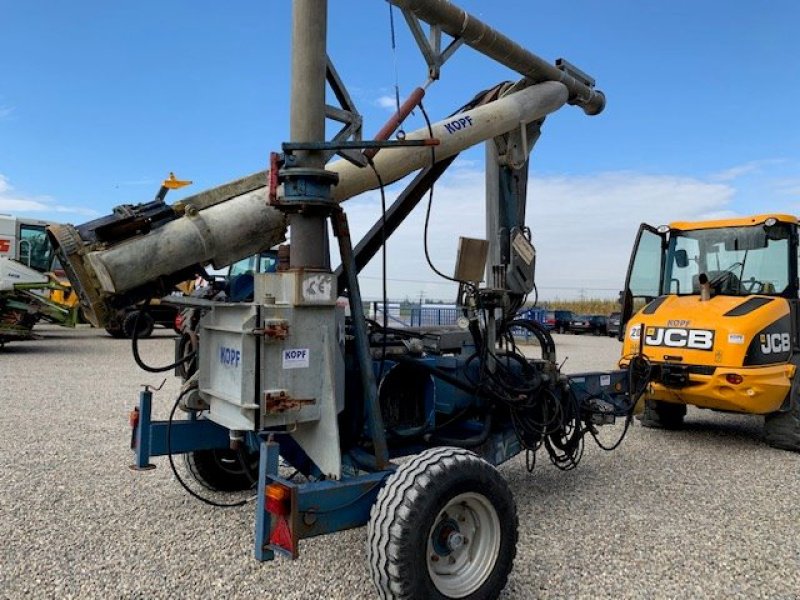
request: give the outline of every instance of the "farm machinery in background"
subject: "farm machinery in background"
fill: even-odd
[[[33,325],[42,320],[66,326],[75,326],[79,317],[79,302],[58,263],[54,261],[53,249],[46,234],[47,222],[0,214],[0,347],[10,341],[33,339]]]
[[[283,243],[288,226],[291,244],[281,246],[276,272],[253,273],[253,298],[249,302],[187,297],[179,302],[197,313],[195,350],[177,352],[175,364],[154,367],[143,362],[133,337],[136,364],[150,372],[178,369],[187,377],[166,421],[152,420],[153,390],[146,386],[132,415],[135,469],[150,469],[153,456],[165,456],[188,493],[214,506],[242,506],[203,496],[180,476],[172,457],[182,453],[192,477],[206,488],[226,491],[255,489],[255,557],[270,561],[276,552],[297,558],[300,539],[368,524],[367,556],[375,586],[382,598],[491,598],[504,587],[516,550],[518,517],[510,488],[494,466],[524,452],[530,469],[541,452],[562,470],[577,466],[587,436],[598,438],[598,427],[624,417],[626,432],[637,396],[641,393],[640,360],[625,370],[567,376],[560,372],[552,336],[539,324],[514,318],[534,284],[535,253],[525,216],[529,156],[546,116],[570,103],[595,116],[606,102],[591,78],[563,60],[551,65],[452,4],[439,0],[396,0],[428,64],[428,82],[414,92],[372,141],[362,139],[362,119],[326,52],[327,1],[294,0],[292,34],[291,140],[271,156],[269,169],[167,205],[162,200],[116,208],[113,214],[79,226],[57,225],[48,230],[90,321],[102,327],[119,307],[167,293],[175,283],[194,277],[210,262],[216,269]],[[429,259],[430,268],[453,283],[463,315],[456,328],[397,328],[365,319],[357,275],[423,197],[434,200],[433,186],[461,150],[486,143],[486,240],[461,238],[454,274],[445,276]],[[491,87],[445,120],[429,123],[421,100],[449,57],[465,44],[520,73],[522,80]],[[367,190],[380,188],[417,170],[418,174],[354,248],[342,202]],[[528,359],[514,341],[518,331],[529,331],[541,348],[541,358]],[[414,108],[428,121],[422,129],[389,139]],[[331,269],[327,231],[330,221],[343,264]],[[325,115],[343,124],[340,133],[325,142]],[[327,81],[340,106],[325,105]],[[337,301],[346,296],[350,317]],[[453,40],[442,49],[443,33]],[[422,243],[433,233],[427,224]]]
[[[650,367],[645,377],[649,382],[644,398],[643,426],[673,429],[681,428],[688,405],[728,412],[765,416],[765,442],[779,448],[800,451],[800,385],[797,372],[800,361],[800,316],[798,312],[798,218],[789,215],[767,214],[750,217],[700,222],[679,222],[657,228],[642,224],[632,254],[623,299],[623,324],[619,338],[624,342],[622,366],[634,357],[645,357]],[[636,303],[641,304],[636,314],[632,315]]]

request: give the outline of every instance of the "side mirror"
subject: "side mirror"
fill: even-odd
[[[674,257],[676,266],[680,268],[686,268],[689,264],[689,260],[687,252],[685,249],[680,249],[675,252]]]

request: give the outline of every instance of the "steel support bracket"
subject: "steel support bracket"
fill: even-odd
[[[429,69],[429,78],[434,81],[439,79],[442,65],[448,60],[463,43],[463,39],[459,37],[453,39],[444,50],[441,49],[442,35],[442,28],[438,25],[431,25],[427,37],[418,18],[409,9],[401,9],[404,17]]]

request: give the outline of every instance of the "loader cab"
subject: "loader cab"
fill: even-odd
[[[711,296],[773,296],[797,300],[798,294],[798,222],[795,217],[783,215],[762,215],[748,218],[691,223],[681,222],[656,228],[643,223],[639,230],[629,264],[625,288],[621,296],[623,306],[620,339],[624,336],[625,324],[637,310],[661,296],[674,295],[682,296],[707,294]]]
[[[17,261],[39,272],[46,272],[52,270],[54,255],[53,248],[46,234],[47,223],[42,221],[18,218],[7,215],[0,215],[0,255]]]

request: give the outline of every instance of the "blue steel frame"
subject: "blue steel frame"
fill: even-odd
[[[371,508],[381,487],[396,467],[392,463],[386,468],[379,468],[375,455],[360,449],[351,450],[343,456],[344,474],[341,480],[315,480],[296,483],[279,475],[280,456],[306,474],[316,475],[314,467],[290,437],[284,434],[270,434],[266,440],[250,433],[247,440],[248,446],[260,452],[256,510],[254,555],[260,561],[272,560],[277,552],[298,557],[298,540],[319,535],[361,526],[368,522]],[[149,458],[199,450],[229,447],[229,430],[209,420],[200,418],[168,422],[152,420],[152,390],[146,389],[139,393],[139,418],[134,434],[135,470],[153,469]],[[570,386],[579,401],[601,394],[616,404],[616,416],[622,416],[627,407],[617,403],[627,396],[627,382],[624,370],[607,373],[598,372],[570,375]],[[266,510],[266,488],[271,483],[279,483],[291,491],[290,529],[292,536],[292,552],[270,543],[270,536],[276,517]],[[494,465],[499,465],[521,452],[522,448],[512,426],[509,422],[505,427],[491,434],[485,442],[471,450]],[[429,446],[417,442],[388,447],[391,458],[418,453]]]

